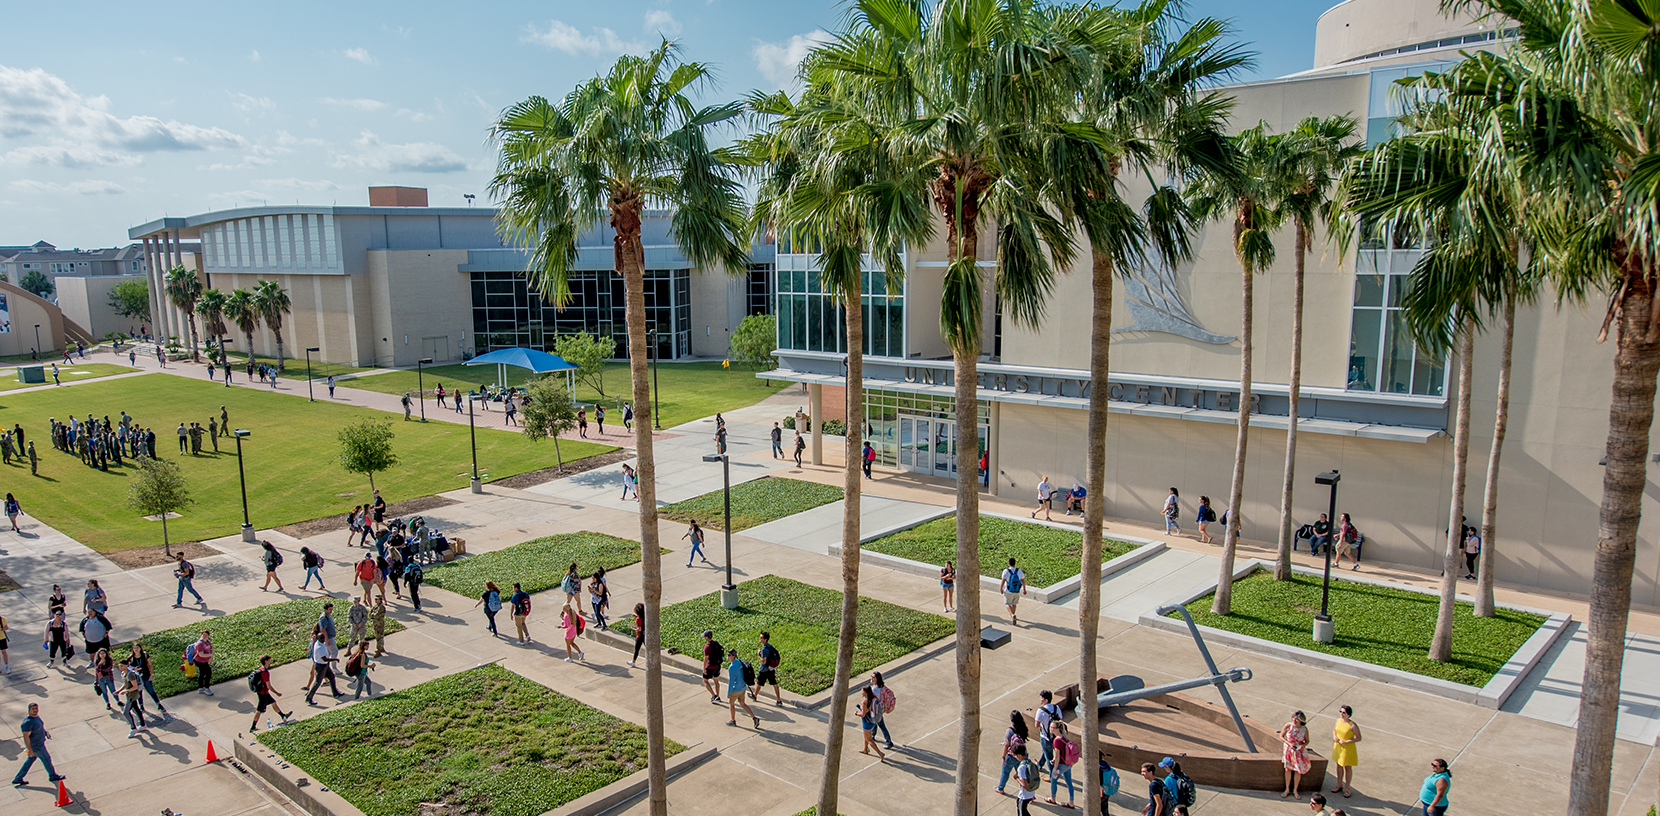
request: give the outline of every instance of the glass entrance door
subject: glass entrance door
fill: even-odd
[[[899,464],[902,469],[947,478],[955,478],[959,440],[955,423],[949,420],[903,415],[899,415]],[[988,426],[978,426],[979,443],[973,452],[974,466],[989,434]]]

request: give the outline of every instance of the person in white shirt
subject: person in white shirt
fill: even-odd
[[[1017,607],[1020,597],[1026,593],[1024,572],[1016,566],[1016,559],[1010,557],[1007,568],[1003,570],[1001,577],[1001,590],[1003,594],[1006,607],[1011,618],[1011,624],[1018,624]]]
[[[1038,511],[1044,512],[1046,521],[1051,520],[1050,515],[1054,490],[1046,475],[1042,475],[1037,488],[1037,509],[1032,512],[1031,516],[1035,519]]]

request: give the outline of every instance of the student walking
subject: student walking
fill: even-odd
[[[493,636],[499,636],[496,623],[496,615],[502,607],[502,601],[500,591],[493,581],[486,581],[485,588],[476,604],[475,609],[482,606],[486,615],[488,629]]]
[[[605,410],[602,404],[595,404],[595,420],[598,432],[602,437],[604,433]]]
[[[1361,537],[1359,532],[1352,523],[1350,515],[1342,512],[1339,516],[1337,539],[1337,554],[1334,560],[1340,568],[1343,557],[1348,557],[1352,564],[1351,570],[1358,570],[1359,566],[1358,553]],[[1473,575],[1475,571],[1475,566],[1471,565],[1469,570]],[[1479,536],[1478,538],[1478,554],[1479,552]]]
[[[872,471],[873,465],[876,455],[872,445],[867,441],[863,445],[862,458],[863,474],[866,479],[872,478]]]
[[[137,673],[138,681],[157,706],[163,722],[170,720],[171,716],[167,709],[156,694],[153,681],[154,669],[150,656],[144,649],[142,643],[135,641],[126,663],[129,668]]]
[[[587,438],[587,431],[588,425],[586,408],[578,410],[577,415],[578,429],[580,438]]]
[[[1149,783],[1148,795],[1150,800],[1141,812],[1146,816],[1173,816],[1174,812],[1166,787],[1158,777],[1155,766],[1151,763],[1142,763],[1140,771],[1142,778]]]
[[[581,606],[582,578],[579,574],[577,563],[573,562],[568,566],[566,573],[561,580],[561,588],[565,596],[565,602],[567,606],[574,604],[574,608],[579,610]]]
[[[108,595],[101,587],[96,579],[90,579],[87,583],[87,588],[83,594],[83,607],[98,613],[105,613],[108,609]]]
[[[111,627],[108,620],[101,613],[89,608],[85,612],[85,616],[79,626],[90,663],[99,650],[107,650],[109,646],[110,631]]]
[[[522,590],[520,583],[516,582],[513,585],[514,592],[509,598],[518,641],[522,645],[527,644],[530,640],[527,623],[531,602],[530,595]]]
[[[349,647],[345,667],[346,676],[354,681],[354,701],[366,693],[372,696],[372,684],[370,680],[370,670],[375,668],[377,664],[371,662],[367,653],[369,643],[366,639],[356,641]]]
[[[119,696],[114,685],[114,661],[107,648],[103,648],[91,653],[91,667],[94,678],[94,690],[105,702],[107,711],[113,712],[112,699],[119,702]]]
[[[326,384],[329,398],[333,399],[335,395],[336,381],[335,376],[331,374],[327,379]],[[443,405],[442,389],[440,385],[439,395],[439,405]]]
[[[606,615],[609,608],[610,595],[604,567],[599,567],[591,578],[588,588],[593,619],[596,627],[602,631],[609,631]]]
[[[1026,593],[1024,572],[1016,566],[1016,559],[1011,557],[1008,561],[1008,565],[1002,572],[1000,582],[1006,608],[1011,618],[1011,625],[1018,625],[1017,606],[1021,597]]]
[[[1281,728],[1279,735],[1283,745],[1282,760],[1285,771],[1284,775],[1285,787],[1281,794],[1283,799],[1301,796],[1299,790],[1302,776],[1310,771],[1311,763],[1306,753],[1309,742],[1309,734],[1306,725],[1306,717],[1301,710],[1293,712],[1291,721]]]
[[[634,499],[639,500],[637,484],[637,476],[635,470],[630,466],[625,463],[622,467],[622,500],[628,499],[631,491],[634,493]]]
[[[1053,761],[1050,775],[1051,791],[1045,802],[1052,805],[1057,804],[1056,799],[1059,784],[1063,777],[1068,788],[1068,798],[1064,806],[1069,809],[1074,807],[1075,792],[1071,768],[1079,761],[1081,752],[1079,744],[1068,738],[1066,726],[1060,719],[1050,721],[1050,738]]]
[[[1031,803],[1036,799],[1036,791],[1041,782],[1041,773],[1038,766],[1029,759],[1028,746],[1020,745],[1013,749],[1016,760],[1015,776],[1017,784],[1016,791],[1017,816],[1029,816]]]
[[[951,612],[953,608],[956,573],[953,563],[948,560],[940,570],[940,585],[942,589],[944,608],[944,612]]]
[[[1050,728],[1050,724],[1063,718],[1062,710],[1053,701],[1053,693],[1049,690],[1041,690],[1040,695],[1041,702],[1034,717],[1037,727],[1037,738],[1041,752],[1041,758],[1037,763],[1039,768],[1053,775],[1054,771],[1052,734]]]
[[[262,541],[262,550],[261,559],[266,571],[265,580],[261,591],[268,591],[270,583],[274,580],[277,584],[278,591],[283,593],[284,589],[281,579],[277,575],[276,570],[283,562],[283,557],[269,541]]]
[[[12,781],[15,788],[27,785],[26,774],[37,760],[47,769],[49,782],[56,782],[67,778],[56,773],[46,742],[52,737],[39,716],[39,704],[30,702],[27,709],[28,715],[18,728],[23,739],[26,756],[22,765]]]
[[[585,625],[581,616],[576,610],[571,601],[567,600],[561,612],[560,619],[560,624],[562,628],[566,655],[564,662],[573,662],[578,659],[585,659],[584,653],[576,647],[575,643],[582,633]]]
[[[742,660],[737,650],[733,649],[727,654],[730,661],[728,668],[728,688],[729,726],[736,726],[736,711],[739,706],[751,717],[756,731],[761,729],[761,722],[748,704],[746,692],[755,679],[753,667]]]
[[[313,671],[313,677],[308,689],[305,700],[308,705],[315,705],[314,698],[315,694],[325,680],[328,682],[332,695],[337,698],[344,695],[338,688],[332,666],[338,659],[334,651],[335,645],[329,642],[330,638],[325,632],[320,630],[314,636],[310,651]]]
[[[9,663],[9,639],[8,634],[9,626],[4,616],[0,616],[0,664],[4,664],[0,672],[7,675],[11,674]]]
[[[704,688],[711,693],[710,702],[720,703],[718,683],[725,651],[719,642],[715,639],[711,630],[705,630],[702,635],[704,641],[703,654],[703,668],[702,677]]]
[[[366,551],[362,559],[358,561],[354,569],[355,578],[362,588],[362,603],[367,604],[371,598],[371,594],[379,579],[380,573],[375,561],[374,553]]]
[[[795,433],[794,451],[794,460],[797,467],[802,467],[802,455],[806,447],[806,444],[799,430]]]
[[[1048,479],[1047,475],[1042,475],[1037,486],[1037,509],[1032,512],[1031,517],[1035,519],[1038,512],[1044,512],[1046,522],[1051,520],[1052,500],[1054,489]]]
[[[1216,521],[1216,515],[1208,496],[1200,495],[1199,500],[1199,507],[1197,511],[1195,520],[1198,527],[1198,542],[1203,543],[1212,543],[1212,537],[1208,532],[1208,526]]]
[[[1352,720],[1353,710],[1349,705],[1342,705],[1338,711],[1338,718],[1334,726],[1331,760],[1334,767],[1337,783],[1330,791],[1334,793],[1341,793],[1346,799],[1352,795],[1352,781],[1354,769],[1358,764],[1358,744],[1362,738],[1360,727]]]
[[[1165,523],[1165,534],[1169,535],[1173,533],[1179,535],[1181,531],[1179,525],[1179,515],[1180,505],[1178,488],[1170,487],[1164,504],[1163,515]]]
[[[635,666],[645,641],[645,607],[643,603],[637,603],[634,609],[633,629],[634,633],[634,650],[632,658],[626,663],[631,668]]]
[[[60,654],[66,668],[72,655],[72,650],[67,638],[67,625],[62,607],[51,612],[45,637],[44,644],[49,653],[48,667],[52,667]]]
[[[1163,779],[1169,805],[1180,814],[1196,800],[1196,789],[1192,780],[1183,772],[1179,763],[1172,757],[1165,757],[1158,762],[1158,768],[1167,774]]]
[[[770,432],[772,455],[773,459],[780,459],[784,458],[782,443],[782,430],[779,422],[775,422]]]
[[[320,570],[325,562],[322,557],[307,547],[302,546],[301,550],[302,560],[302,566],[305,571],[305,579],[302,585],[302,590],[307,589],[311,580],[315,578],[319,583],[320,591],[327,591],[320,574]]]
[[[1463,541],[1462,551],[1465,559],[1467,573],[1464,577],[1472,580],[1476,578],[1476,573],[1479,556],[1483,542],[1477,529],[1471,528]]]
[[[410,598],[413,609],[417,612],[421,610],[421,602],[419,596],[419,589],[424,579],[424,570],[420,564],[413,560],[408,560],[403,569],[403,577],[405,586],[409,591]]]
[[[187,590],[196,600],[198,605],[205,605],[205,601],[193,587],[193,580],[195,573],[195,567],[185,557],[184,552],[175,553],[176,565],[173,574],[177,581],[177,590],[174,608],[182,607],[182,599],[184,594]]]
[[[139,681],[136,669],[128,667],[122,673],[122,683],[120,691],[120,697],[123,704],[122,714],[129,724],[129,738],[135,738],[139,732],[148,730],[142,703],[142,685]]]
[[[195,667],[198,692],[207,696],[214,696],[211,688],[212,676],[213,649],[210,630],[203,629],[198,639],[187,647],[184,659]]]
[[[18,519],[23,513],[20,504],[13,494],[9,492],[6,495],[4,507],[6,514],[14,532],[20,532],[20,528],[18,523]]]
[[[259,657],[259,666],[250,679],[251,690],[256,694],[257,704],[252,723],[249,728],[250,733],[256,731],[260,717],[268,708],[274,709],[284,724],[290,717],[289,712],[284,712],[274,698],[282,694],[275,689],[270,676],[271,655],[267,654]]]
[[[1029,731],[1025,719],[1018,710],[1011,710],[1010,715],[1010,724],[1006,729],[1003,742],[1002,766],[995,791],[1001,795],[1006,795],[1005,790],[1006,784],[1011,773],[1017,766],[1019,759],[1014,752],[1016,748],[1023,748],[1029,737]]]
[[[1423,781],[1418,798],[1424,816],[1445,816],[1450,802],[1450,783],[1451,777],[1450,768],[1444,759],[1437,758],[1431,761],[1430,766],[1431,772]]]
[[[631,403],[624,403],[622,410],[622,423],[627,431],[633,429],[634,412]]]
[[[366,639],[369,615],[369,611],[363,599],[354,597],[352,605],[348,611],[349,635],[349,642],[354,644]]]
[[[889,751],[895,749],[893,742],[885,721],[886,716],[894,711],[896,704],[896,696],[893,691],[886,686],[880,671],[873,671],[871,678],[871,687],[878,703],[878,716],[876,721]]]
[[[382,656],[385,652],[384,648],[385,630],[385,599],[383,593],[377,596],[375,604],[371,609],[370,616],[376,643],[376,649],[375,656]]]
[[[711,562],[704,556],[702,546],[704,538],[704,533],[695,519],[690,521],[688,530],[683,536],[683,540],[690,538],[692,546],[686,566],[691,567],[693,558],[700,558],[706,564]]]
[[[757,653],[758,660],[755,673],[756,681],[750,689],[751,699],[758,700],[759,695],[769,683],[773,686],[776,704],[782,706],[781,693],[777,678],[777,669],[781,662],[781,654],[776,647],[770,644],[770,632],[763,631],[758,634],[760,643]]]

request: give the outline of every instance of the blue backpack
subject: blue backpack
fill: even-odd
[[[1017,568],[1010,567],[1007,571],[1008,576],[1006,592],[1021,592],[1023,588],[1024,580],[1022,571]]]
[[[1118,793],[1120,785],[1120,778],[1118,772],[1103,760],[1100,764],[1101,782],[1101,789],[1103,796],[1112,796]]]

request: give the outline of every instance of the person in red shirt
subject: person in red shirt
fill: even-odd
[[[257,730],[259,716],[266,711],[268,707],[274,709],[285,723],[291,715],[282,710],[275,700],[275,696],[281,696],[280,692],[275,691],[270,679],[270,667],[271,657],[267,655],[261,655],[259,666],[250,684],[254,687],[257,697],[257,706],[249,732]]]
[[[363,604],[368,605],[371,601],[371,591],[375,587],[378,576],[378,570],[372,552],[366,552],[362,560],[358,562],[355,568],[356,581],[361,584],[363,592]]]

